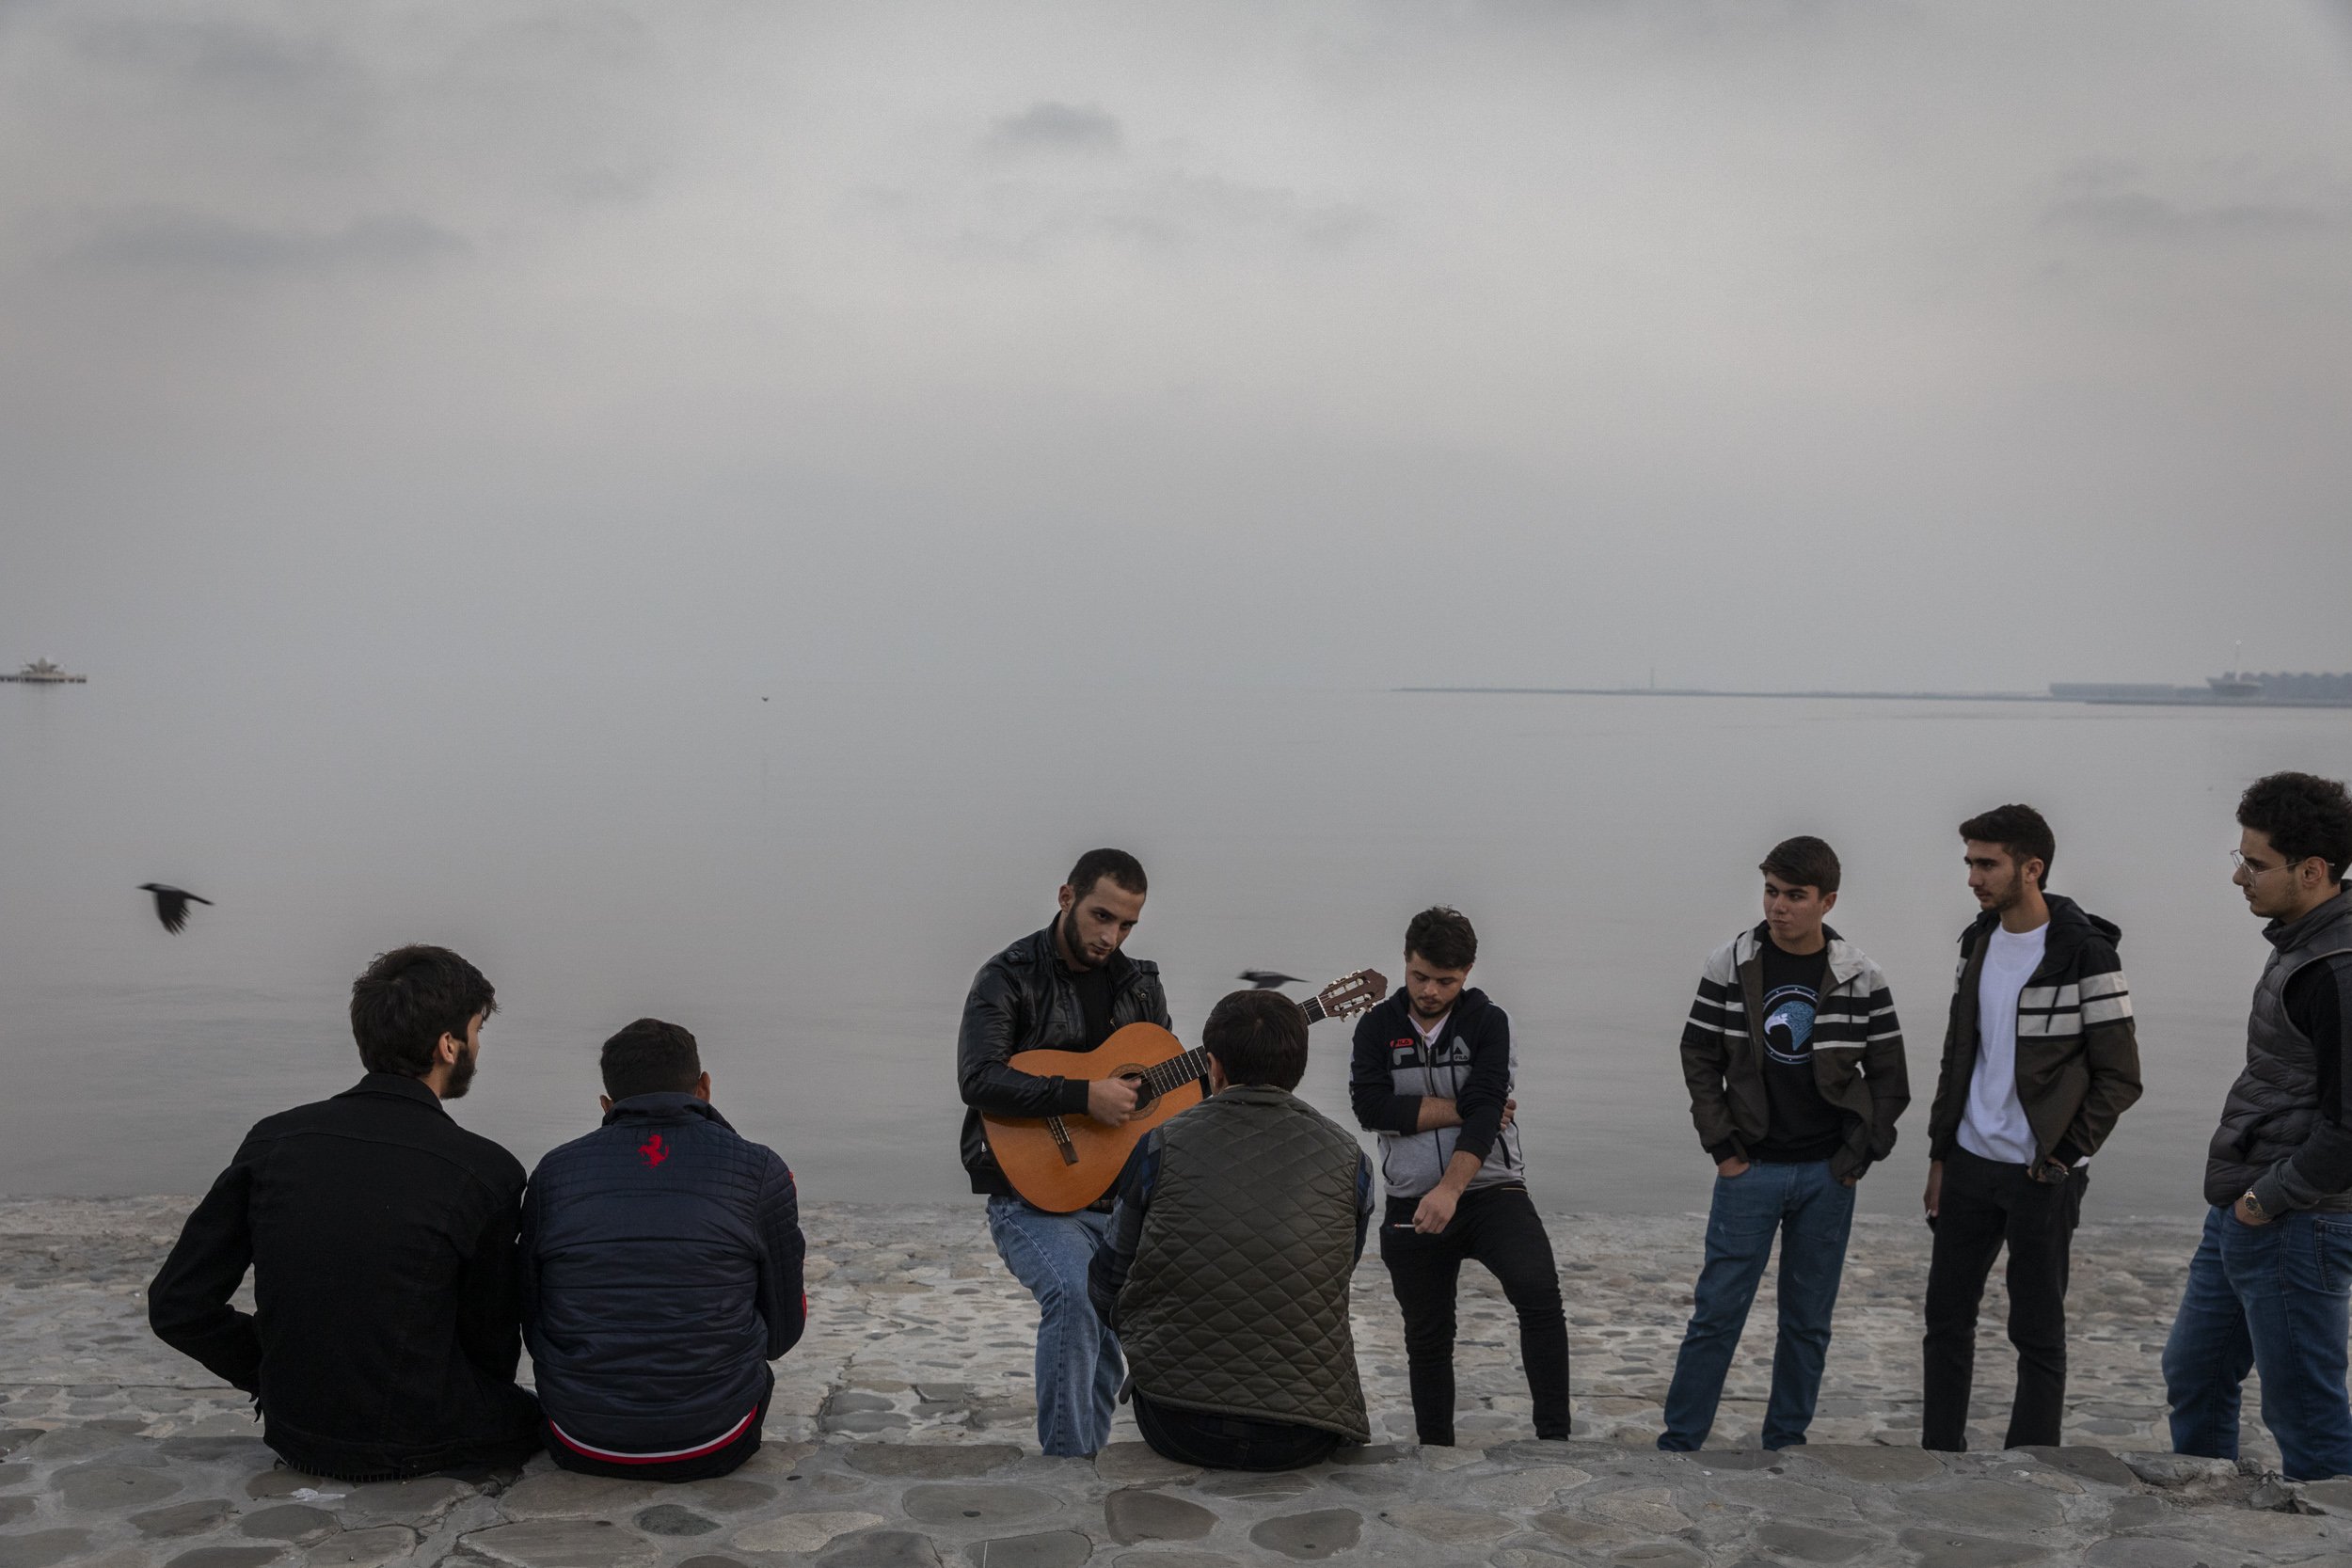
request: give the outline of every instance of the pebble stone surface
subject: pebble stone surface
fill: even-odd
[[[1035,1308],[993,1258],[978,1206],[811,1207],[811,1330],[781,1364],[764,1449],[732,1477],[675,1487],[573,1477],[537,1460],[513,1475],[356,1486],[284,1470],[259,1440],[245,1400],[148,1336],[142,1292],[191,1199],[0,1199],[0,1568],[261,1568],[272,1564],[548,1568],[1216,1568],[1300,1562],[1746,1568],[1808,1564],[1980,1568],[2038,1564],[2178,1568],[2352,1563],[2352,1479],[2292,1485],[2269,1473],[2276,1450],[2250,1420],[2247,1459],[2237,1465],[2167,1454],[2156,1362],[2195,1232],[2185,1220],[2086,1223],[2074,1255],[2072,1400],[2062,1449],[1998,1451],[2011,1376],[1997,1277],[1985,1307],[1970,1454],[1931,1455],[1916,1449],[1918,1309],[1928,1254],[1917,1227],[1858,1220],[1813,1446],[1775,1454],[1752,1449],[1770,1371],[1772,1290],[1758,1298],[1712,1447],[1698,1455],[1661,1455],[1652,1445],[1703,1240],[1702,1218],[1550,1216],[1570,1318],[1579,1431],[1567,1444],[1533,1441],[1509,1309],[1482,1270],[1464,1272],[1456,1449],[1414,1447],[1396,1315],[1375,1259],[1357,1277],[1356,1329],[1375,1441],[1309,1470],[1276,1476],[1204,1473],[1152,1455],[1122,1411],[1111,1446],[1090,1461],[1044,1458],[1036,1450],[1029,1378]]]

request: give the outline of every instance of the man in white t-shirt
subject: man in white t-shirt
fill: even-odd
[[[1925,1314],[1922,1447],[1964,1450],[1979,1307],[1992,1265],[2006,1245],[2010,1338],[2019,1355],[2019,1376],[2005,1448],[2060,1443],[2067,1362],[2064,1306],[2071,1250],[2091,1157],[2141,1090],[2129,989],[2116,954],[2119,928],[2043,889],[2055,842],[2047,822],[2030,806],[2011,803],[1962,823],[1969,883],[1981,912],[1962,937],[1958,984],[1929,1132],[1931,1164],[1923,1205],[1934,1240]]]
[[[1996,924],[1989,933],[1977,989],[1979,1045],[1978,1055],[1957,1139],[1963,1148],[1985,1160],[2025,1165],[2033,1163],[2034,1141],[2016,1090],[2017,1011],[2024,987],[2045,957],[2049,931],[2046,903],[2036,892],[2024,917],[2039,920],[2029,930],[2016,931]]]

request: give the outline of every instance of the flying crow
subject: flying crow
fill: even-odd
[[[140,885],[140,890],[150,892],[153,897],[158,917],[167,932],[178,933],[184,928],[188,916],[188,906],[191,901],[211,906],[213,901],[178,888],[151,882]]]
[[[1241,972],[1238,977],[1250,983],[1255,989],[1275,989],[1287,984],[1299,983],[1298,978],[1276,972],[1262,970]]]

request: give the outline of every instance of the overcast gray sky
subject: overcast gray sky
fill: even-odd
[[[997,680],[1335,682],[1665,682],[2027,687],[2055,678],[2193,679],[2222,666],[2236,637],[2259,668],[2352,668],[2352,24],[2314,3],[968,6],[0,3],[0,661],[50,652],[82,668],[292,662],[364,679],[397,668],[694,672]]]

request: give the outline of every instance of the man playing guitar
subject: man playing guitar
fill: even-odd
[[[1011,1117],[1088,1117],[1109,1127],[1122,1126],[1137,1110],[1138,1085],[1123,1078],[1076,1079],[1024,1073],[1007,1064],[1014,1053],[1030,1050],[1089,1051],[1125,1024],[1141,1022],[1169,1027],[1169,1015],[1155,964],[1129,958],[1120,949],[1142,913],[1147,889],[1145,871],[1133,855],[1106,847],[1083,854],[1058,893],[1059,911],[1049,927],[1014,943],[979,969],[964,1005],[958,1044],[958,1078],[966,1110],[961,1153],[974,1192],[986,1195],[990,1234],[1010,1272],[1037,1299],[1041,1314],[1035,1366],[1039,1441],[1046,1455],[1084,1457],[1106,1442],[1124,1367],[1117,1342],[1089,1302],[1088,1273],[1107,1227],[1111,1196],[1073,1214],[1046,1212],[1020,1197],[989,1148],[979,1114]]]

